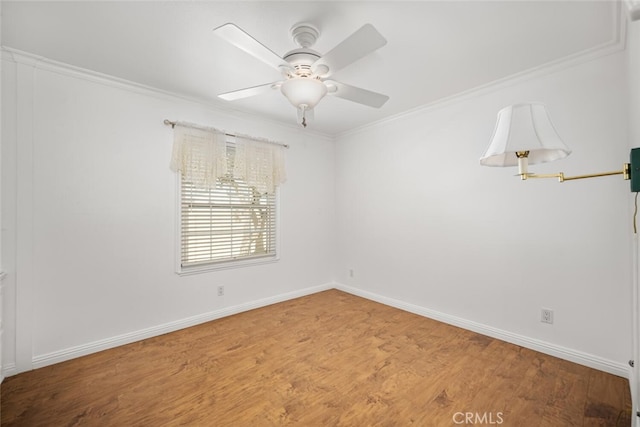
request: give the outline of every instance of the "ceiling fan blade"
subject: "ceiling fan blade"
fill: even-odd
[[[272,89],[278,88],[281,82],[275,82],[257,86],[256,86],[219,94],[218,97],[228,101],[232,101],[258,95]]]
[[[231,23],[228,23],[214,29],[214,33],[224,39],[228,42],[258,59],[280,71],[282,67],[287,68],[291,68],[290,64],[287,62],[236,25]]]
[[[351,101],[372,107],[379,108],[383,106],[389,98],[388,96],[375,92],[334,81],[325,81],[329,89],[328,93],[335,96]]]
[[[315,62],[312,66],[313,72],[325,76],[330,75],[385,45],[388,41],[370,24],[366,24]]]

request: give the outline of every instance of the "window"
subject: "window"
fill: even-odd
[[[218,179],[215,188],[204,188],[193,183],[182,175],[180,179],[180,211],[181,223],[180,232],[181,238],[180,263],[183,272],[188,271],[189,267],[220,266],[231,261],[276,259],[276,193],[261,193],[253,186],[249,185],[241,179],[233,177],[229,172],[223,177]],[[227,170],[234,171],[235,145],[228,143],[227,148]]]
[[[277,260],[277,187],[286,181],[284,150],[288,145],[263,139],[239,135],[230,135],[221,130],[192,124],[165,120],[174,130],[174,140],[170,169],[179,174],[179,240],[178,273],[182,274],[249,263]]]

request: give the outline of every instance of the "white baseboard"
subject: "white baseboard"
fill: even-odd
[[[629,379],[631,373],[629,368],[626,364],[613,361],[589,354],[536,339],[503,330],[465,319],[443,313],[420,306],[348,286],[340,283],[334,283],[334,287],[339,290],[374,301],[422,316],[498,339],[556,357]]]
[[[16,364],[14,363],[8,363],[2,367],[2,375],[3,379],[10,376],[17,374],[18,372],[16,368]]]
[[[130,343],[172,332],[224,317],[285,301],[308,295],[330,289],[334,287],[332,283],[328,283],[278,295],[233,306],[152,327],[73,347],[41,355],[35,356],[32,361],[34,369],[50,365]],[[7,377],[18,373],[15,368],[15,364],[9,365],[4,366],[3,372]]]
[[[625,364],[609,360],[596,356],[525,336],[506,331],[476,322],[443,313],[420,306],[334,282],[278,295],[225,308],[156,326],[81,345],[33,357],[33,369],[38,368],[94,353],[189,327],[224,317],[300,297],[334,288],[358,296],[409,312],[469,330],[524,347],[629,379],[630,369]],[[11,363],[3,366],[2,374],[7,377],[18,374],[15,364]]]

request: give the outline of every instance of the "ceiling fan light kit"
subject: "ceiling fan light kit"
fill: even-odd
[[[387,40],[370,24],[366,24],[323,56],[311,49],[319,35],[318,29],[310,23],[300,23],[293,26],[290,31],[293,41],[301,47],[286,53],[282,58],[266,47],[234,24],[228,23],[214,29],[214,33],[228,42],[281,72],[285,80],[225,93],[217,95],[221,98],[231,101],[261,94],[267,90],[280,88],[281,92],[298,111],[298,117],[301,125],[305,128],[314,108],[326,94],[330,94],[354,102],[376,108],[380,108],[388,100],[388,96],[327,79],[334,73],[385,45]]]
[[[283,82],[280,89],[283,94],[291,103],[295,107],[300,110],[301,116],[301,123],[303,127],[307,127],[307,111],[313,109],[316,105],[328,92],[327,87],[319,80],[311,78],[293,78]]]

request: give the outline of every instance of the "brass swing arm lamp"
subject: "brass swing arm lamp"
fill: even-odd
[[[528,172],[528,164],[543,163],[563,158],[569,155],[571,151],[560,138],[551,121],[544,104],[538,103],[522,103],[509,106],[500,110],[491,142],[484,155],[480,160],[480,164],[486,166],[518,166],[521,181],[533,178],[557,178],[558,182],[615,175],[622,175],[624,180],[631,180],[631,192],[640,192],[640,148],[631,149],[630,163],[624,163],[622,170],[582,175],[566,176],[561,172],[553,174],[537,174]]]
[[[546,174],[524,173],[519,174],[521,180],[526,180],[532,178],[558,178],[558,182],[581,179],[617,175],[623,175],[623,180],[630,180],[631,174],[631,163],[623,163],[623,170],[589,174],[571,176],[565,176],[563,172],[561,172],[554,174]],[[527,158],[529,154],[528,150],[523,152],[516,152],[517,159]]]

